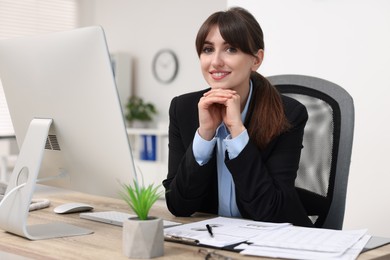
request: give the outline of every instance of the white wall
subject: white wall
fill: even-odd
[[[227,0],[199,0],[195,1],[165,0],[158,1],[152,0],[82,0],[81,25],[85,26],[97,24],[102,25],[105,31],[110,51],[127,53],[133,56],[134,79],[132,92],[148,101],[155,103],[159,112],[157,121],[168,122],[168,110],[171,99],[176,95],[205,88],[206,86],[202,76],[195,48],[195,40],[196,34],[202,22],[213,12],[226,8]],[[155,54],[162,48],[172,48],[178,56],[179,62],[179,71],[176,80],[169,85],[162,84],[155,80],[152,74],[152,61]]]
[[[370,234],[390,237],[390,179],[389,154],[390,138],[388,132],[390,126],[387,103],[390,96],[390,82],[387,78],[390,74],[390,0],[330,0],[326,1],[312,0],[276,0],[272,1],[258,0],[228,0],[228,6],[242,6],[254,14],[262,26],[265,36],[265,60],[259,71],[266,76],[278,74],[304,74],[324,78],[342,86],[353,96],[355,105],[355,130],[352,161],[350,172],[344,228],[368,228]]]

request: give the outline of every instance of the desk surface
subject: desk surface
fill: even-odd
[[[129,259],[122,252],[122,228],[117,226],[92,221],[79,218],[79,213],[63,215],[58,215],[53,212],[53,208],[61,204],[69,202],[81,202],[93,205],[95,211],[103,211],[114,210],[124,212],[128,212],[128,207],[122,200],[89,195],[76,192],[59,191],[55,193],[51,192],[38,192],[34,197],[38,198],[42,197],[51,199],[51,206],[45,209],[31,212],[28,219],[28,224],[37,224],[61,221],[94,230],[94,234],[88,235],[45,240],[33,241],[20,237],[11,234],[0,230],[0,258],[7,256],[13,256],[13,259],[121,259]],[[175,243],[165,242],[165,248],[164,257],[154,259],[205,259],[197,253],[199,247],[191,246]],[[149,215],[159,216],[165,219],[185,223],[207,219],[208,215],[199,215],[189,218],[177,218],[172,216],[166,208],[164,201],[158,201],[153,207]],[[372,259],[390,254],[390,244],[377,249],[371,250],[364,253],[359,256],[358,260]],[[268,259],[266,258],[243,256],[237,253],[221,250],[217,250],[217,252],[235,259]]]

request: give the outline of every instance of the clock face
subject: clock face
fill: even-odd
[[[166,49],[159,51],[155,56],[153,62],[153,73],[155,77],[159,82],[164,83],[169,83],[173,81],[177,75],[178,69],[178,60],[176,54],[171,50]]]

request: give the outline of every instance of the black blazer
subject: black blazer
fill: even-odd
[[[293,127],[288,131],[273,139],[262,152],[250,139],[241,153],[234,159],[225,158],[225,162],[233,177],[235,188],[237,205],[243,218],[253,219],[258,221],[279,222],[287,222],[302,226],[313,226],[304,209],[295,190],[294,183],[299,163],[303,137],[304,128],[308,117],[306,109],[303,105],[294,99],[282,96],[286,116]],[[189,93],[173,98],[169,111],[170,120],[169,129],[169,154],[168,175],[163,184],[167,192],[166,197],[167,207],[174,216],[191,216],[194,212],[218,213],[218,193],[216,157],[215,153],[208,163],[202,166],[198,165],[193,155],[192,144],[195,133],[199,126],[198,119],[198,103],[200,98],[208,89],[197,92]],[[254,90],[261,87],[259,80],[252,78]],[[248,115],[245,121],[246,128],[251,117],[252,111],[248,111]],[[257,101],[252,97],[251,103]]]

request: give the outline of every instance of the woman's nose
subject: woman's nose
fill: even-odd
[[[220,52],[214,52],[214,54],[212,58],[212,66],[217,67],[222,67],[224,64],[223,58]]]

